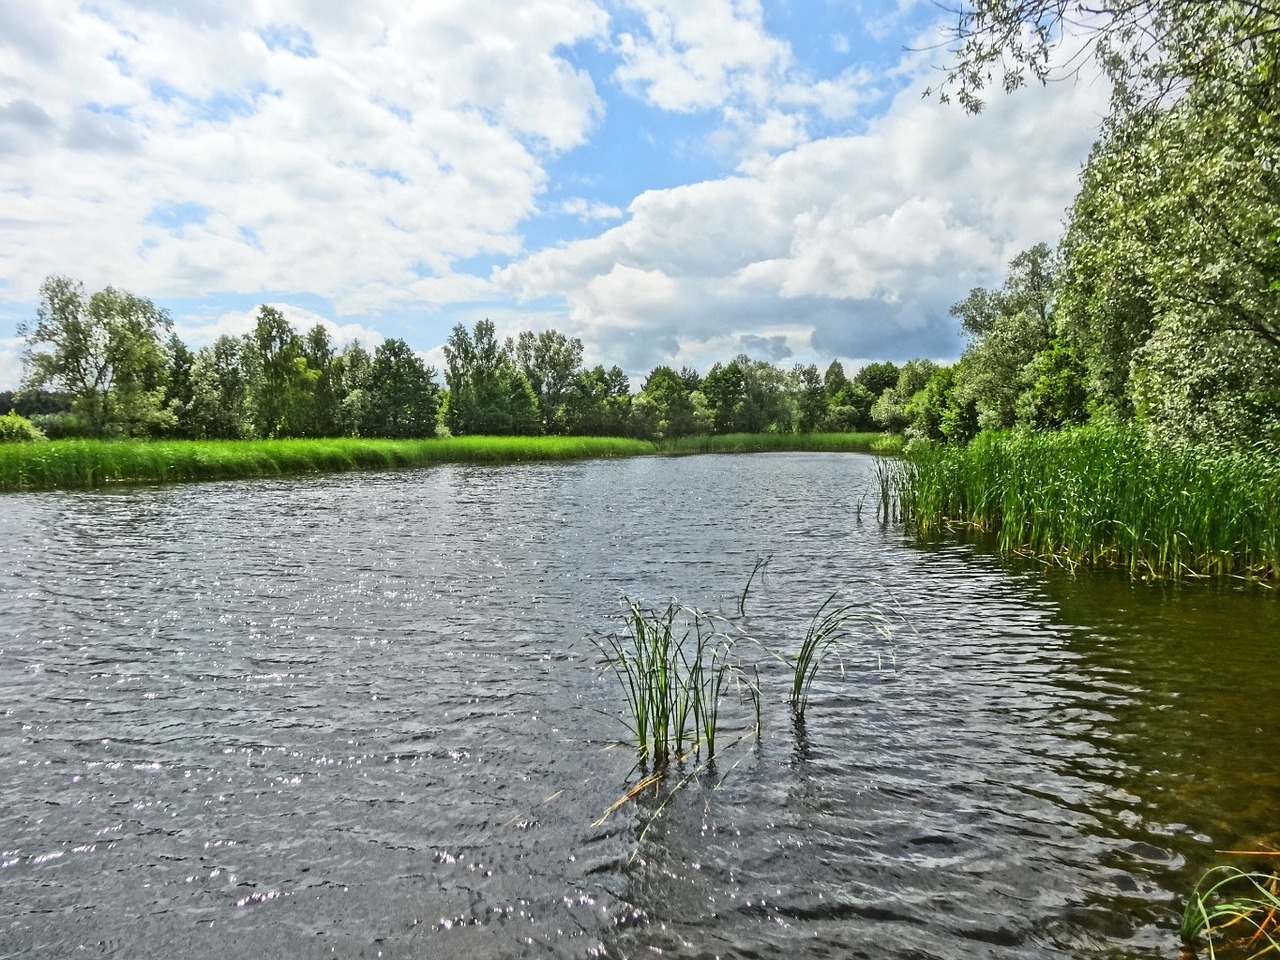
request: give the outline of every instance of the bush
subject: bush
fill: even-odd
[[[31,421],[11,410],[8,414],[0,416],[0,443],[44,441],[48,438]]]

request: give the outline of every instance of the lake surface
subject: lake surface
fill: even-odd
[[[788,454],[481,467],[0,497],[0,957],[132,957],[767,958],[1179,957],[1175,924],[1186,892],[1221,849],[1280,842],[1280,619],[1275,598],[1260,588],[1136,584],[1113,574],[1073,576],[1000,561],[964,543],[924,546],[874,518],[871,457]],[[759,739],[734,700],[714,770],[691,770],[680,789],[641,796],[594,825],[636,779],[616,687],[587,636],[619,628],[620,600],[682,601],[731,614],[756,560],[772,556],[737,625],[756,639],[765,702]],[[803,729],[791,723],[782,662],[832,591],[888,619],[888,633],[867,628],[817,682]]]

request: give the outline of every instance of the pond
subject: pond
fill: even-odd
[[[874,459],[858,455],[774,454],[479,467],[1,497],[0,506],[0,954],[6,957],[129,956],[693,958],[1178,957],[1176,922],[1186,892],[1221,850],[1280,840],[1280,767],[1274,753],[1280,722],[1280,613],[1262,588],[1153,585],[1004,562],[961,542],[924,546],[874,517]],[[622,597],[663,605],[672,598],[729,614],[755,641],[764,696],[758,738],[746,722],[724,736],[714,769],[691,767],[600,819],[637,779],[616,679],[602,669],[591,635],[619,628]],[[878,615],[820,675],[802,728],[787,711],[784,657],[833,591]],[[771,558],[737,618],[737,602],[757,560]]]

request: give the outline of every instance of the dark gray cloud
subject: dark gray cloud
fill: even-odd
[[[754,359],[766,359],[775,363],[791,357],[793,352],[787,343],[787,338],[781,335],[767,336],[761,336],[753,334],[744,334],[738,338],[744,351]]]

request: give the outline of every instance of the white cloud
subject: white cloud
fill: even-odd
[[[24,341],[18,338],[0,338],[0,389],[16,389],[21,381],[23,370],[22,355],[25,348]],[[0,410],[0,416],[9,411]]]
[[[30,298],[48,273],[72,272],[93,289],[111,282],[157,298],[197,297],[224,290],[299,290],[331,298],[339,311],[393,306],[424,295],[452,297],[476,281],[456,278],[452,264],[475,255],[513,255],[522,248],[521,221],[537,211],[549,160],[584,141],[603,109],[590,76],[563,57],[565,47],[606,36],[607,16],[590,0],[511,4],[499,0],[403,5],[389,1],[342,6],[297,0],[260,7],[111,2],[87,7],[65,0],[0,8],[0,23],[23,23],[0,41],[0,152],[0,193],[6,200],[0,243],[6,297]]]
[[[600,352],[624,358],[634,373],[659,362],[696,363],[706,344],[761,343],[781,330],[796,360],[805,362],[833,357],[954,357],[961,346],[947,308],[972,286],[999,282],[1008,259],[1033,243],[1056,240],[1103,103],[1103,92],[1084,86],[1061,85],[1001,98],[976,118],[905,91],[865,133],[802,144],[742,176],[643,194],[631,204],[629,221],[594,238],[537,253],[498,273],[498,280],[525,297],[565,294],[572,319]]]
[[[560,206],[560,212],[577,218],[584,222],[600,220],[607,220],[620,219],[624,213],[616,206],[602,203],[589,201],[583,198],[577,197],[564,201]]]
[[[809,124],[817,117],[846,119],[876,91],[866,73],[850,69],[834,78],[818,80],[799,64],[789,44],[766,31],[760,0],[710,0],[692,5],[674,0],[627,0],[626,6],[642,15],[645,31],[619,33],[616,49],[622,60],[615,77],[636,95],[663,110],[680,113],[707,111],[718,113],[724,125],[711,144],[723,155],[736,156],[746,168],[808,139]]]

